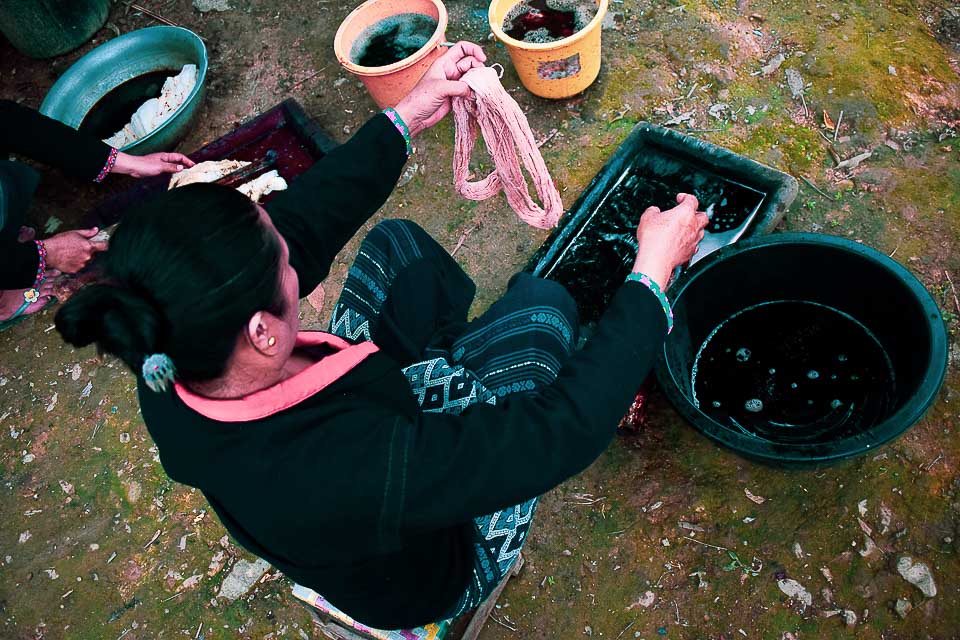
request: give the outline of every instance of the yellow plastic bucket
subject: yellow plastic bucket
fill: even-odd
[[[382,108],[395,106],[416,84],[429,68],[446,51],[441,45],[445,40],[445,32],[447,24],[447,11],[440,0],[368,0],[352,11],[341,24],[335,36],[334,45],[335,54],[340,64],[349,72],[359,77],[376,103]],[[406,13],[416,13],[428,16],[437,21],[437,27],[430,39],[422,48],[407,58],[383,67],[370,67],[354,64],[350,55],[355,40],[366,28],[388,17]]]
[[[564,39],[547,43],[530,43],[514,39],[504,32],[502,26],[504,18],[510,9],[519,4],[518,0],[492,0],[488,14],[489,24],[494,34],[506,47],[522,83],[533,94],[547,98],[566,98],[580,93],[593,83],[599,73],[601,62],[601,25],[608,8],[608,0],[596,0],[598,10],[595,16],[585,28]]]

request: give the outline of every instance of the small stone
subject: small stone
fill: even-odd
[[[670,542],[668,538],[663,538],[661,541],[662,546],[667,547],[671,546],[670,545]]]
[[[787,578],[778,580],[778,586],[781,591],[789,597],[799,601],[805,606],[812,606],[812,596],[800,583],[792,579]]]
[[[561,553],[561,555],[568,557],[572,556],[572,552],[568,549],[564,549]]]
[[[263,575],[271,566],[263,559],[258,559],[252,563],[245,560],[238,561],[224,580],[217,595],[230,600],[235,600],[246,593]]]
[[[906,617],[912,609],[912,603],[908,600],[901,598],[896,601],[895,608],[896,613],[902,618],[906,618]]]
[[[786,60],[786,58],[783,54],[779,54],[769,61],[769,63],[761,68],[761,73],[765,76],[771,76],[777,71]]]
[[[793,98],[798,99],[805,93],[805,83],[802,76],[799,71],[793,68],[788,68],[786,72],[787,83]]]
[[[74,492],[74,486],[70,483],[64,480],[59,480],[59,485],[64,492],[68,495],[72,495]]]
[[[23,456],[22,461],[25,464],[32,463],[35,459],[35,455],[31,453],[28,453]]]
[[[99,550],[100,546],[99,544],[95,543],[91,543],[89,546],[90,551],[95,551]]]
[[[222,12],[231,10],[232,8],[229,4],[228,0],[193,0],[193,7],[201,13],[212,11]]]
[[[584,634],[588,636],[592,637],[593,633],[592,627],[588,625],[584,627]]]
[[[626,608],[626,611],[630,611],[639,607],[648,608],[653,605],[656,600],[656,595],[651,591],[647,591],[639,597],[637,601]]]
[[[130,503],[136,503],[142,495],[142,487],[140,483],[136,481],[130,481],[125,484],[127,498]]]
[[[888,67],[888,71],[889,75],[894,76],[898,76],[898,74],[897,70],[893,65],[889,65]]]
[[[23,544],[29,540],[32,536],[31,532],[29,530],[22,532],[19,536],[18,540],[18,544]]]
[[[797,559],[803,559],[804,554],[801,545],[796,541],[793,546],[793,553]]]
[[[396,186],[397,188],[402,187],[409,183],[416,175],[419,167],[418,163],[411,163],[405,168],[398,181]]]
[[[928,566],[921,562],[914,563],[913,559],[909,556],[902,556],[897,563],[897,570],[904,579],[914,585],[926,596],[931,598],[937,595],[937,589],[932,575]]]
[[[823,566],[820,570],[821,573],[828,582],[829,583],[833,583],[833,577],[832,573],[829,568]]]
[[[51,568],[52,569],[48,569],[44,570],[44,571],[51,580],[55,580],[59,578],[59,574],[56,570]]]

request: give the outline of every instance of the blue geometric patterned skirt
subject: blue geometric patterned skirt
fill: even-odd
[[[352,342],[373,341],[383,348],[377,334],[388,344],[403,343],[396,351],[420,354],[402,369],[423,412],[458,414],[474,403],[496,404],[498,399],[513,393],[534,393],[552,382],[576,344],[578,323],[575,302],[561,285],[523,273],[513,276],[506,293],[483,314],[471,322],[437,331],[447,339],[432,339],[421,327],[431,326],[432,318],[417,317],[417,310],[406,310],[392,297],[400,297],[404,286],[417,286],[417,278],[428,288],[433,264],[459,272],[458,277],[467,278],[443,249],[414,222],[388,219],[378,224],[363,240],[332,316],[330,332]],[[537,503],[537,498],[473,520],[475,559],[471,583],[446,617],[453,618],[478,606],[510,571],[526,539]],[[422,334],[420,338],[394,340],[393,334]],[[389,320],[380,316],[391,313]]]

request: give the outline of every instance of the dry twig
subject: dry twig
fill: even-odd
[[[684,539],[694,542],[703,546],[709,547],[721,551],[729,551],[729,549],[724,547],[714,545],[700,541],[688,536],[680,536]]]
[[[289,90],[293,90],[309,80],[310,80],[322,73],[331,65],[327,65],[321,69],[296,82],[290,86]]]

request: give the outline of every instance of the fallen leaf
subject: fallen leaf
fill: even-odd
[[[832,130],[836,129],[836,124],[825,109],[823,112],[823,123],[826,128]]]
[[[744,491],[747,498],[753,502],[757,504],[763,504],[766,500],[765,498],[754,494],[748,489],[745,488]]]

